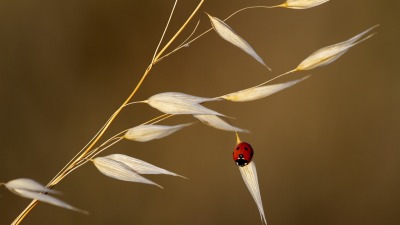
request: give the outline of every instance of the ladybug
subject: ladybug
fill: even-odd
[[[233,159],[236,163],[238,166],[242,167],[247,165],[251,162],[254,152],[252,147],[249,143],[245,142],[239,142],[241,143],[237,144],[234,150],[233,155]]]

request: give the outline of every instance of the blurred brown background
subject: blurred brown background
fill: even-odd
[[[269,225],[353,225],[400,224],[400,140],[400,122],[399,27],[399,2],[369,0],[333,1],[309,10],[255,9],[240,14],[229,20],[229,24],[252,45],[274,72],[269,72],[249,56],[222,40],[213,32],[158,64],[154,69],[135,99],[143,100],[154,94],[167,91],[177,91],[205,97],[214,97],[254,85],[294,68],[300,61],[319,48],[345,40],[376,24],[380,24],[373,38],[353,48],[331,65],[308,72],[294,74],[278,81],[282,82],[312,74],[311,78],[296,86],[262,100],[246,103],[217,102],[206,106],[236,118],[232,124],[251,130],[252,134],[242,134],[240,138],[253,144],[264,207]],[[92,136],[128,95],[149,63],[161,34],[173,2],[158,0],[147,1],[107,0],[88,1],[2,0],[0,4],[0,110],[1,137],[0,182],[26,176],[46,184]],[[149,162],[187,177],[189,180],[164,176],[146,176],[165,188],[114,180],[102,175],[91,165],[84,166],[59,184],[56,189],[65,192],[60,198],[75,206],[91,211],[89,216],[41,203],[29,216],[23,224],[169,224],[186,225],[261,224],[258,211],[231,157],[235,141],[234,134],[213,129],[198,123],[167,138],[147,143],[122,142],[106,153],[123,153]],[[194,21],[201,20],[197,34],[210,27],[204,11],[223,19],[238,8],[254,5],[276,5],[281,1],[214,1],[208,0]],[[143,104],[127,109],[110,129],[110,135],[159,115],[157,111]],[[0,191],[0,224],[9,224],[29,202],[10,193],[2,187]],[[167,38],[171,36],[196,6],[197,0],[179,2]],[[164,122],[168,124],[194,120],[189,117],[179,117]],[[178,42],[182,41],[195,26],[193,22]]]

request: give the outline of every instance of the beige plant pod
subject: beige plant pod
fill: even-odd
[[[270,70],[271,70],[265,63],[262,59],[248,43],[241,37],[229,26],[223,21],[215,17],[211,16],[207,14],[210,19],[213,28],[217,33],[220,37],[241,49],[251,56],[264,66]]]
[[[8,182],[5,184],[6,188],[10,190],[11,191],[14,189],[23,189],[36,192],[47,193],[59,194],[59,192],[46,187],[34,180],[27,178],[21,178],[13,180],[12,180]]]
[[[96,157],[93,161],[94,164],[99,171],[105,175],[112,178],[124,181],[135,182],[155,185],[161,188],[163,187],[141,176],[134,170],[130,167],[124,163],[116,160],[104,157]]]
[[[135,141],[144,142],[150,141],[155,139],[159,139],[167,136],[176,132],[181,129],[190,125],[192,125],[189,123],[187,124],[182,124],[173,126],[159,125],[141,125],[131,128],[125,133],[124,138]]]
[[[184,178],[186,178],[182,176],[177,174],[161,168],[141,160],[126,155],[120,154],[112,154],[104,157],[104,158],[110,159],[123,163],[139,174],[161,174],[165,175],[178,176]]]
[[[228,131],[237,132],[248,132],[248,131],[231,125],[222,119],[217,116],[213,115],[194,115],[194,117],[198,119],[205,124],[209,126],[213,127],[217,129]]]
[[[283,83],[270,85],[260,86],[258,86],[246,89],[236,92],[221,96],[220,98],[235,102],[243,102],[256,100],[261,99],[280,91],[292,86],[306,79],[311,76],[306,76],[306,77],[299,79]]]
[[[224,116],[224,115],[200,105],[202,103],[210,101],[215,101],[219,99],[204,98],[176,92],[166,92],[164,93],[160,93],[152,96],[147,100],[143,102],[150,104],[149,105],[152,107],[157,109],[162,112],[169,114],[177,115],[182,114],[191,114],[195,115],[198,114],[206,114]]]
[[[281,7],[293,9],[306,9],[314,7],[322,4],[329,1],[330,0],[287,0],[286,2],[282,4],[277,6],[277,7]]]
[[[25,178],[20,178],[18,179],[12,180],[4,184],[6,188],[15,194],[25,198],[31,199],[35,199],[41,202],[43,202],[60,207],[67,209],[72,210],[86,214],[88,212],[74,207],[65,202],[58,199],[47,194],[48,193],[60,193],[58,192],[46,187],[39,183],[31,179]]]
[[[202,97],[195,96],[183,93],[177,92],[165,92],[163,93],[157,94],[152,97],[155,98],[162,98],[169,99],[169,98],[183,101],[187,102],[196,103],[200,104],[201,103],[212,101],[216,101],[215,99]]]
[[[248,189],[256,204],[260,214],[263,224],[267,224],[264,211],[260,192],[259,187],[256,168],[254,161],[252,161],[247,165],[242,167],[240,166],[238,167],[242,176],[243,179]]]
[[[297,66],[296,70],[310,70],[319,67],[327,65],[333,62],[345,53],[352,47],[364,41],[373,36],[373,33],[363,39],[359,40],[361,38],[367,33],[379,25],[376,25],[355,36],[346,41],[322,48],[313,53],[304,60]]]

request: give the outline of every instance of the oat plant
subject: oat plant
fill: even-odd
[[[102,175],[123,181],[136,182],[158,186],[162,189],[162,186],[144,177],[145,174],[161,174],[180,177],[182,176],[128,155],[118,154],[107,155],[105,151],[122,141],[146,142],[167,137],[191,125],[196,121],[200,121],[208,126],[231,133],[236,140],[236,144],[242,143],[239,136],[240,132],[249,132],[248,130],[234,126],[230,120],[233,114],[225,115],[207,107],[207,102],[215,101],[242,102],[259,100],[311,78],[309,74],[287,82],[270,83],[280,77],[300,71],[308,71],[318,67],[325,66],[335,61],[351,48],[372,36],[369,32],[377,26],[374,26],[345,41],[321,48],[308,56],[301,62],[286,72],[277,74],[271,79],[261,81],[258,85],[251,87],[244,87],[236,92],[223,94],[219,96],[200,97],[185,93],[171,92],[155,93],[147,99],[135,99],[138,89],[144,88],[143,82],[150,74],[154,65],[167,58],[172,57],[174,53],[192,45],[197,40],[207,34],[210,35],[214,32],[226,41],[247,54],[265,67],[265,73],[271,73],[272,66],[258,54],[244,38],[228,25],[229,19],[238,13],[257,8],[264,8],[271,11],[275,8],[300,9],[308,9],[328,2],[328,0],[288,0],[281,4],[273,6],[251,6],[237,10],[224,20],[207,13],[201,18],[211,25],[209,29],[201,33],[197,31],[197,25],[189,37],[181,37],[182,31],[188,29],[188,23],[194,24],[193,19],[199,12],[204,0],[201,0],[191,14],[174,35],[166,40],[165,35],[177,4],[175,0],[163,33],[148,66],[133,90],[93,137],[54,177],[46,186],[27,178],[21,178],[5,182],[0,184],[19,196],[32,199],[31,203],[16,217],[12,224],[20,224],[39,202],[44,202],[68,209],[83,213],[90,209],[83,210],[64,202],[52,195],[59,193],[52,189],[67,176],[82,166],[87,164],[95,166]],[[233,155],[243,179],[258,208],[262,223],[267,224],[266,218],[261,197],[255,163],[253,157],[253,149],[250,153],[245,144],[244,148],[235,147]],[[113,135],[106,137],[106,132],[124,109],[135,104],[145,104],[160,111],[159,116]],[[183,124],[169,125],[163,125],[164,121],[180,115],[192,115],[192,121]],[[176,43],[180,39],[186,39],[182,44]],[[226,146],[226,150],[230,151],[232,146]],[[257,159],[258,163],[263,163],[262,159]]]

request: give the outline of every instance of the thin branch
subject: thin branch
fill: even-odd
[[[265,8],[269,9],[279,7],[278,5],[276,6],[252,6],[243,8],[236,11],[226,18],[223,20],[225,21],[229,19],[238,13],[243,11],[245,10],[257,8]]]
[[[156,60],[155,60],[154,64],[158,63],[158,62],[164,58],[188,45],[189,45],[198,39],[212,30],[213,29],[212,27],[210,28],[194,38],[186,43],[185,45],[178,46],[178,47],[169,53],[160,58]],[[278,6],[252,6],[243,8],[236,11],[223,20],[223,21],[227,21],[228,20],[232,17],[238,13],[249,9],[260,8],[265,8],[269,9],[279,7],[281,7],[281,5],[276,5]],[[190,36],[192,36],[191,34]]]
[[[66,168],[70,166],[73,161],[85,150],[88,146],[100,133],[104,128],[106,125],[110,120],[115,113],[114,111],[114,113],[106,122],[93,137],[76,155],[56,174],[48,184],[47,187],[62,173],[62,171],[66,170]]]
[[[171,11],[169,18],[167,22],[166,27],[165,27],[160,40],[155,51],[152,59],[152,63],[154,63],[154,60],[156,56],[158,50],[162,42],[166,32],[168,28],[174,12],[178,0],[175,0],[175,2]]]
[[[179,35],[191,20],[202,4],[203,4],[204,0],[202,0],[186,21],[181,27],[163,48],[158,53],[153,59],[151,64],[147,68],[139,81],[134,89],[128,97],[122,104],[113,114],[103,127],[100,130],[95,137],[86,148],[83,152],[81,150],[81,155],[75,158],[72,163],[63,170],[63,172],[59,173],[57,177],[62,177],[62,179],[53,179],[48,185],[49,189],[53,187],[60,181],[64,178],[67,171],[88,154],[94,146],[100,139],[111,124],[124,107],[128,104],[137,92],[143,83],[152,68],[153,63],[158,60],[158,59],[173,42]],[[17,225],[21,223],[21,222],[37,204],[39,200],[33,200],[17,217],[12,224]]]
[[[125,138],[122,137],[118,137],[114,139],[116,140],[110,143],[110,144],[105,146],[105,147],[100,149],[96,152],[93,154],[92,154],[89,156],[91,159],[105,150],[114,145]]]
[[[197,29],[200,22],[200,20],[199,20],[196,25],[191,34],[176,48],[170,52],[161,57],[155,62],[153,63],[155,64],[159,62],[163,59],[174,53],[180,49],[184,47],[190,46],[188,45],[190,44],[186,43],[193,35]]]
[[[150,124],[155,124],[160,122],[164,120],[174,116],[173,114],[165,114],[165,116],[160,118],[157,120],[152,121]]]
[[[181,27],[170,40],[164,47],[157,55],[154,59],[154,61],[157,61],[166,50],[178,36],[184,29],[194,16],[200,8],[201,6],[204,2],[204,0],[201,0],[201,1],[189,17],[186,21]]]
[[[59,179],[63,179],[64,178],[72,172],[74,171],[85,164],[89,161],[91,161],[91,159],[103,151],[117,143],[123,139],[123,138],[120,137],[113,142],[108,145],[104,148],[97,152],[91,155],[81,159],[82,160],[76,163],[74,167],[67,171],[62,175],[64,176]]]
[[[262,83],[258,85],[254,86],[255,87],[259,87],[271,82],[272,81],[284,76],[289,74],[292,73],[293,73],[299,70],[295,69],[292,69],[294,70],[291,70],[287,72],[274,77],[275,78],[273,78]]]

